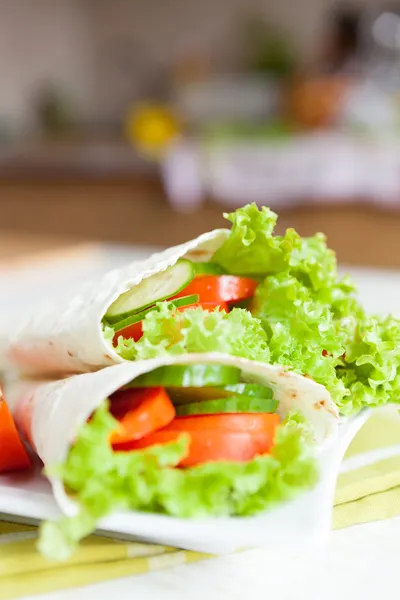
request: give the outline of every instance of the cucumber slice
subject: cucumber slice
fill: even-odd
[[[196,275],[208,274],[215,275],[221,275],[226,273],[222,267],[216,263],[206,262],[195,262],[194,265],[196,271]]]
[[[149,308],[134,314],[127,318],[114,324],[113,325],[114,331],[117,332],[127,327],[144,319],[145,316],[154,309],[154,306],[149,307]],[[199,296],[196,294],[195,294],[172,300],[168,303],[173,305],[177,308],[191,305],[198,302]]]
[[[241,395],[249,397],[265,398],[269,399],[273,398],[273,389],[265,385],[253,383],[240,383],[232,385],[228,385],[222,388],[227,394],[228,392],[232,395]],[[226,394],[219,394],[218,397],[224,397]]]
[[[197,415],[204,414],[233,413],[274,413],[279,405],[277,400],[265,398],[258,398],[242,396],[234,396],[227,398],[219,398],[217,399],[180,405],[176,407],[176,412],[177,416]]]
[[[138,377],[125,387],[156,387],[160,386],[167,387],[197,387],[223,385],[228,385],[238,383],[241,373],[240,369],[233,366],[204,364],[206,365],[172,365],[160,367],[151,372],[143,374]]]
[[[273,392],[271,388],[259,384],[245,383],[238,383],[230,385],[214,387],[169,387],[167,391],[172,401],[175,405],[199,402],[210,400],[217,398],[227,398],[235,396],[255,397],[256,398],[269,399],[273,398]]]
[[[142,282],[120,295],[118,299],[108,308],[105,317],[111,323],[120,321],[159,302],[174,296],[187,286],[193,279],[196,273],[194,263],[182,259],[175,264],[164,271],[142,280]]]

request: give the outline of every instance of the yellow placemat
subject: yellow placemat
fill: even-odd
[[[49,561],[40,556],[36,550],[37,527],[4,522],[0,522],[0,600],[4,600],[80,586],[115,578],[144,573],[209,558],[209,555],[188,551],[184,551],[164,546],[141,543],[132,543],[116,541],[106,538],[92,536],[83,542],[78,550],[70,560],[64,563]]]
[[[62,564],[45,560],[36,552],[35,544],[38,530],[32,526],[0,522],[0,600],[9,600],[13,598],[75,587],[110,579],[153,571],[184,563],[188,563],[210,558],[208,555],[161,546],[141,543],[129,543],[93,536],[84,541],[76,554],[67,562]],[[363,427],[346,453],[349,468],[339,476],[336,493],[333,521],[335,529],[375,520],[385,519],[400,514],[400,456],[382,457],[382,449],[400,449],[400,419],[397,413],[377,412]]]
[[[335,497],[335,505],[333,517],[334,528],[343,528],[351,525],[390,518],[400,514],[400,419],[398,411],[394,407],[376,412],[366,423],[355,438],[346,453],[347,465],[352,467],[339,475]]]

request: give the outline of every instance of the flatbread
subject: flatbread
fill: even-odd
[[[337,408],[326,388],[310,379],[289,371],[286,367],[261,363],[218,353],[205,353],[155,359],[122,364],[110,367],[94,373],[79,375],[66,379],[48,383],[23,382],[12,386],[8,391],[8,398],[18,426],[26,438],[30,440],[38,455],[47,466],[64,462],[80,426],[84,424],[96,408],[111,394],[141,374],[164,365],[177,364],[214,364],[233,365],[240,368],[244,379],[269,385],[274,390],[274,398],[279,401],[278,411],[283,419],[292,411],[302,413],[311,426],[316,442],[321,444],[336,432],[339,421]],[[75,514],[76,506],[66,494],[62,483],[56,476],[50,479],[57,502],[65,514],[70,515]]]
[[[9,339],[8,360],[23,373],[31,376],[62,377],[70,374],[90,372],[124,361],[103,337],[101,321],[108,308],[121,294],[138,284],[144,279],[163,271],[177,262],[182,257],[195,261],[208,261],[229,235],[229,230],[219,229],[201,235],[196,239],[155,254],[145,260],[134,262],[123,268],[113,270],[96,282],[91,282],[63,302],[53,302],[25,318],[18,329],[13,321]]]

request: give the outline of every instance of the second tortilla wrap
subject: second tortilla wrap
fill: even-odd
[[[337,409],[328,392],[324,387],[307,378],[289,371],[282,366],[265,364],[216,353],[196,354],[143,361],[113,366],[94,373],[75,376],[67,379],[49,383],[24,382],[9,390],[8,397],[12,404],[17,424],[46,466],[61,463],[65,460],[79,428],[102,403],[109,396],[118,389],[143,373],[151,371],[161,366],[175,364],[217,364],[238,366],[246,380],[270,386],[273,390],[275,399],[279,401],[278,412],[283,419],[292,411],[302,414],[310,425],[316,441],[320,444],[336,431],[339,421]],[[69,499],[60,480],[56,477],[50,478],[57,502],[65,514],[72,515],[76,512],[76,505]]]

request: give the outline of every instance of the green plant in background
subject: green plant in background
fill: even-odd
[[[50,135],[58,135],[68,133],[71,129],[73,124],[72,111],[70,100],[67,94],[55,84],[48,83],[40,89],[35,101],[37,118],[41,128],[44,133]]]
[[[296,62],[295,55],[288,37],[282,32],[257,18],[253,18],[247,20],[247,24],[245,30],[246,44],[249,49],[249,54],[248,67],[253,72],[272,76],[274,78],[280,79],[290,77],[294,72],[296,68]]]

